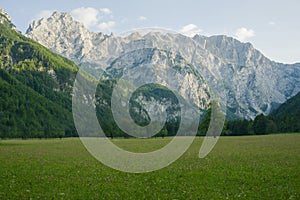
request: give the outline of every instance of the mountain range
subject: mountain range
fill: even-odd
[[[54,12],[50,17],[34,21],[29,26],[26,36],[59,54],[72,60],[85,70],[97,75],[104,73],[118,79],[127,68],[125,66],[133,66],[138,69],[151,65],[153,69],[159,72],[173,65],[172,60],[177,56],[183,59],[186,66],[199,73],[212,91],[216,91],[227,105],[228,117],[251,119],[261,113],[267,115],[288,99],[300,92],[300,63],[290,64],[284,64],[272,61],[266,57],[249,43],[243,43],[233,38],[222,35],[208,37],[199,35],[189,37],[175,33],[158,31],[132,32],[123,36],[108,35],[90,32],[82,23],[74,20],[70,14],[66,13]],[[201,101],[209,102],[208,96],[203,96],[199,99],[199,94],[202,94],[196,84],[192,84],[194,80],[180,82],[178,88],[181,92],[180,94],[195,100],[195,103],[199,106]],[[175,57],[170,57],[160,64],[150,55],[154,52],[168,52]],[[153,74],[140,70],[134,73],[141,79],[151,79],[153,75],[155,80],[160,79],[159,73]],[[195,98],[191,92],[184,93],[183,91],[198,91]],[[187,78],[186,74],[182,75]]]
[[[170,136],[175,134],[178,127],[178,102],[174,94],[167,89],[168,85],[182,97],[191,99],[203,114],[209,109],[213,92],[217,92],[222,100],[227,102],[227,119],[253,119],[260,114],[270,114],[269,119],[280,126],[280,131],[299,131],[299,117],[300,63],[291,65],[278,63],[266,58],[249,43],[242,43],[232,38],[224,36],[214,36],[208,37],[197,35],[193,38],[178,34],[158,31],[142,33],[134,32],[124,36],[106,35],[102,33],[92,33],[68,14],[56,12],[48,18],[35,21],[30,25],[25,36],[16,30],[8,14],[0,8],[0,137],[54,137],[73,136],[77,135],[72,116],[72,102],[73,84],[77,73],[80,67],[100,79],[96,94],[96,111],[101,127],[109,134],[116,136],[125,136],[113,120],[110,104],[112,92],[117,80],[122,77],[132,78],[138,82],[159,82],[161,86],[147,85],[141,87],[132,95],[130,113],[137,124],[146,125],[150,120],[148,112],[167,107],[169,117],[165,128]],[[158,109],[157,104],[162,105]]]

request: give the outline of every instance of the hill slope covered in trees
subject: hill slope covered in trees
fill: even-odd
[[[275,110],[269,115],[269,118],[274,120],[278,127],[278,131],[283,132],[300,132],[300,93],[298,93],[298,94],[288,100]]]
[[[0,137],[51,137],[72,136],[76,135],[74,127],[71,110],[71,98],[72,86],[78,67],[72,62],[54,53],[10,28],[0,24],[0,124]]]

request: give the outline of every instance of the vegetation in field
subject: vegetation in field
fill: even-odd
[[[250,136],[238,137],[221,137],[217,144],[210,154],[202,160],[198,158],[199,149],[203,138],[197,138],[187,152],[179,159],[167,167],[157,171],[144,174],[133,174],[125,173],[106,167],[92,157],[84,148],[79,139],[73,138],[68,139],[26,140],[0,140],[0,199],[128,199],[254,199],[295,200],[300,198],[300,176],[299,172],[300,160],[300,134],[286,134],[284,135]],[[173,138],[154,138],[152,139],[112,139],[114,143],[125,150],[136,152],[148,152],[160,148],[168,143]]]

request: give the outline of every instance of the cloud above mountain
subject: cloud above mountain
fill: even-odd
[[[82,23],[88,28],[95,31],[110,32],[111,32],[113,27],[115,26],[116,22],[112,20],[113,18],[112,11],[108,8],[102,8],[98,9],[91,7],[82,7],[72,10],[70,13],[74,19]]]
[[[251,29],[248,29],[244,27],[240,27],[242,28],[238,28],[235,33],[235,35],[237,38],[238,39],[243,42],[247,40],[247,39],[255,36],[255,31]]]
[[[86,7],[83,7],[79,8],[72,10],[70,14],[74,17],[74,19],[83,23],[84,23],[85,26],[90,27],[96,25],[99,21],[98,14],[99,16],[99,10],[98,10],[94,8],[89,7],[85,8]]]
[[[199,28],[198,27],[197,25],[193,24],[187,24],[187,25],[180,27],[182,28],[178,31],[183,34],[191,37],[197,34],[200,34],[203,30]]]

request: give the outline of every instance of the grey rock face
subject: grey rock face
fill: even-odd
[[[134,71],[133,67],[155,66],[156,70],[138,70],[134,75],[144,79],[153,75],[156,80],[165,78],[165,81],[172,81],[160,75],[168,72],[168,68],[176,66],[176,60],[179,54],[179,64],[184,61],[186,67],[179,71],[184,78],[179,80],[178,90],[181,95],[191,97],[201,109],[201,101],[205,102],[202,107],[209,102],[209,97],[204,91],[208,90],[208,86],[212,91],[216,91],[227,104],[228,110],[233,114],[242,118],[252,119],[259,113],[267,114],[277,106],[296,94],[300,91],[300,63],[292,64],[284,64],[271,61],[249,43],[243,43],[233,38],[225,36],[214,36],[208,37],[196,35],[192,38],[180,34],[156,32],[141,34],[137,32],[123,37],[90,32],[80,23],[72,19],[70,14],[55,12],[51,17],[32,22],[27,31],[27,36],[35,40],[55,52],[73,60],[84,68],[95,73],[105,72],[113,77],[117,77],[129,67]],[[198,79],[203,79],[200,85]],[[194,73],[189,73],[190,69]]]
[[[0,9],[0,24],[2,24],[14,30],[16,30],[16,26],[12,23],[11,17],[1,8]]]

